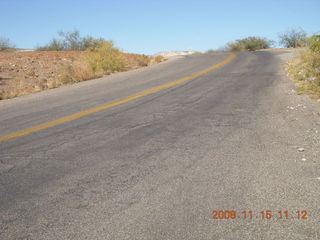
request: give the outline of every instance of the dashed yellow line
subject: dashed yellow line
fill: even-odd
[[[134,100],[160,91],[180,84],[184,83],[200,76],[216,69],[232,61],[236,56],[234,53],[230,53],[228,57],[221,62],[201,71],[174,81],[165,84],[157,87],[152,88],[148,90],[117,100],[92,108],[88,109],[84,111],[67,116],[45,123],[29,128],[5,135],[0,137],[0,142],[3,142],[35,132],[48,128],[72,121],[73,120],[98,112],[120,105]]]

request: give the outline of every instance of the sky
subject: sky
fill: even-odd
[[[16,47],[23,48],[32,48],[49,43],[52,38],[56,36],[58,31],[71,31],[77,29],[84,36],[90,35],[94,37],[100,37],[114,41],[117,47],[126,52],[153,54],[161,51],[182,50],[191,49],[201,51],[222,48],[228,42],[250,36],[265,37],[272,40],[278,40],[278,34],[292,28],[302,28],[309,34],[320,33],[320,0],[270,0],[266,1],[250,0],[105,0],[0,0],[0,37],[9,38]]]

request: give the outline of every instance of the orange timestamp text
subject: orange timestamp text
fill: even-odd
[[[262,210],[258,211],[246,210],[241,211],[231,210],[212,210],[210,218],[216,220],[228,219],[235,220],[245,219],[249,220],[258,219],[264,219],[268,220],[273,219],[290,219],[307,220],[308,218],[308,214],[307,210],[295,210],[291,211],[287,210]]]

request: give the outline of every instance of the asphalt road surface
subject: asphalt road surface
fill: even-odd
[[[262,51],[258,52],[239,53],[233,61],[217,69],[186,82],[93,114],[0,143],[0,239],[78,239],[219,239],[224,240],[247,239],[296,239],[320,239],[320,127],[319,104],[305,96],[297,96],[293,91],[293,86],[282,70],[282,63],[292,54],[287,51]],[[219,53],[183,57],[146,68],[107,77],[0,102],[0,137],[107,103],[193,74],[220,62],[227,58],[227,54]]]

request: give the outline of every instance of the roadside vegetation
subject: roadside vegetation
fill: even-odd
[[[36,51],[32,52],[23,52],[17,53],[13,51],[16,49],[9,39],[0,37],[0,100],[58,87],[62,85],[75,83],[104,76],[112,73],[130,70],[146,66],[164,61],[164,57],[160,56],[155,57],[137,54],[130,54],[122,52],[113,42],[100,38],[96,38],[89,36],[83,37],[78,30],[67,32],[61,32],[46,45],[37,47]],[[314,35],[309,38],[303,29],[291,29],[278,34],[279,39],[278,43],[286,48],[302,48],[299,54],[298,54],[284,66],[290,76],[296,84],[298,94],[309,94],[316,98],[320,98],[320,35]],[[253,36],[233,41],[227,44],[224,48],[217,50],[210,49],[206,53],[214,53],[224,51],[253,51],[271,48],[276,42],[265,38]],[[202,52],[196,52],[193,54],[202,54]]]
[[[231,51],[253,51],[257,50],[270,48],[274,43],[274,41],[259,37],[248,37],[246,38],[234,41],[227,44],[227,49]]]
[[[161,62],[165,60],[162,56],[155,57],[138,54],[133,54],[125,53],[116,47],[112,41],[108,41],[102,38],[82,37],[78,30],[68,32],[59,32],[57,38],[53,38],[48,45],[38,47],[37,51],[31,52],[16,53],[4,51],[0,52],[0,100],[10,98],[61,86],[66,84],[70,84],[101,77],[112,73],[125,71],[142,67]],[[3,46],[11,46],[8,41],[3,41]]]
[[[295,83],[297,87],[296,91],[299,94],[308,94],[315,98],[320,98],[320,35],[315,35],[305,40],[305,42],[310,48],[300,53],[287,63],[285,67],[288,73]]]
[[[308,42],[307,33],[302,29],[291,29],[284,32],[278,34],[279,40],[280,38],[279,44],[287,48],[293,48],[304,47],[308,46]]]
[[[205,52],[209,54],[218,53],[223,53],[231,50],[226,46],[223,46],[225,47],[221,47],[216,49],[209,49]]]
[[[192,54],[195,55],[200,55],[205,53],[201,51],[200,51],[196,51]]]
[[[315,98],[320,98],[320,35],[315,34],[309,38],[307,34],[303,29],[300,28],[296,29],[290,29],[278,34],[279,39],[278,44],[286,48],[299,48],[299,53],[286,63],[285,68],[289,75],[293,80],[297,86],[296,90],[298,94],[308,94]],[[275,41],[259,37],[246,37],[248,38],[241,39],[231,42],[226,45],[226,50],[233,51],[253,51],[270,48],[275,45]],[[208,50],[207,53],[211,53],[216,52],[213,50]]]
[[[61,31],[58,32],[58,37],[54,37],[50,42],[49,44],[43,46],[37,47],[37,49],[35,50],[42,51],[83,51],[94,48],[98,47],[103,42],[108,42],[101,38],[94,38],[90,36],[84,37],[83,38],[78,30],[74,30],[74,31],[65,32]]]
[[[83,52],[81,60],[75,64],[65,64],[61,66],[62,82],[64,84],[78,82],[100,77],[109,74],[117,72],[126,71],[135,68],[147,66],[151,64],[160,62],[165,59],[161,57],[152,57],[144,55],[132,54],[126,54],[122,52],[116,47],[112,41],[108,41],[102,38],[94,38],[90,36],[85,37],[81,37],[80,32],[76,30],[69,32],[58,32],[58,38],[53,38],[49,44],[38,48],[39,51],[81,51]]]

